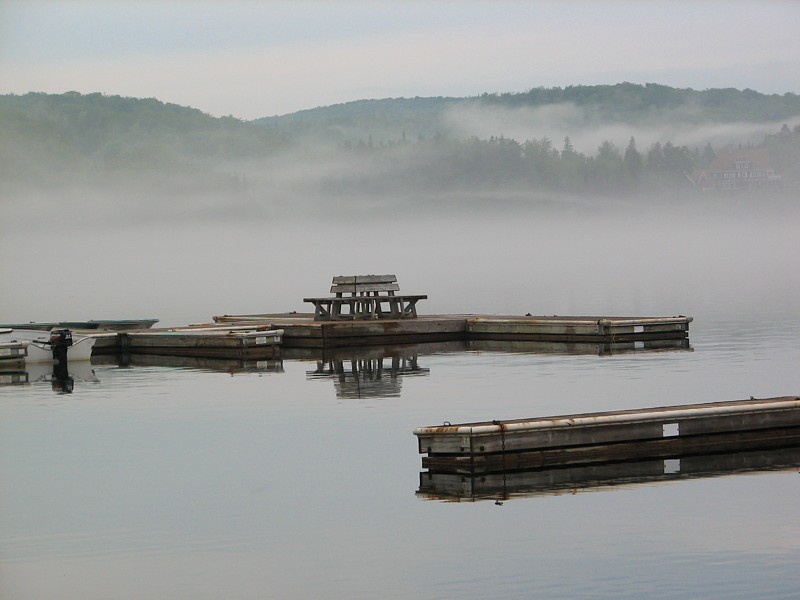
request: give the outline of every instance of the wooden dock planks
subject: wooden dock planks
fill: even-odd
[[[184,357],[211,358],[240,360],[276,358],[280,356],[280,345],[282,340],[283,330],[270,330],[251,327],[240,328],[232,327],[218,327],[216,328],[181,328],[169,330],[153,330],[100,334],[95,346],[99,353],[123,353],[160,355]]]
[[[468,320],[468,330],[469,338],[475,340],[518,341],[543,341],[575,343],[597,341],[607,343],[656,340],[681,339],[688,337],[688,327],[693,318],[684,316],[672,317],[567,317],[553,316],[551,317],[476,317]]]
[[[283,331],[277,345],[289,349],[325,349],[457,341],[474,343],[477,350],[481,344],[507,344],[513,352],[511,345],[532,344],[563,344],[560,350],[569,351],[573,347],[599,354],[654,349],[689,349],[688,332],[691,317],[537,317],[458,315],[432,315],[409,319],[356,319],[341,321],[315,321],[312,313],[284,313],[278,314],[230,315],[214,317],[215,324],[174,329],[154,329],[98,334],[95,354],[126,352],[195,357],[243,359],[277,356],[279,348],[263,348],[274,344],[251,343],[246,331]]]
[[[438,472],[473,474],[512,471],[554,466],[700,454],[786,445],[800,441],[796,428],[800,426],[800,397],[756,399],[608,412],[591,413],[520,420],[457,424],[418,428],[414,432],[418,439],[419,453],[428,455],[422,459],[423,467]]]
[[[453,341],[538,342],[573,344],[603,344],[609,349],[614,345],[624,344],[631,350],[657,347],[658,342],[667,342],[670,347],[688,347],[688,333],[691,317],[547,317],[459,315],[429,315],[411,319],[373,319],[338,321],[313,321],[313,315],[285,314],[279,315],[243,315],[239,317],[229,315],[213,317],[216,322],[230,324],[258,323],[285,330],[283,346],[287,348],[323,348],[411,343]]]

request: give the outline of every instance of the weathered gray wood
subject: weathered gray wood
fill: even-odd
[[[381,292],[393,293],[399,291],[399,285],[395,283],[371,283],[367,284],[357,283],[355,284],[340,284],[331,286],[330,291],[332,293],[340,294],[349,293],[353,295],[360,294],[377,294]]]
[[[506,351],[539,352],[550,343],[553,350],[566,352],[587,351],[588,344],[595,344],[593,352],[604,354],[620,351],[642,352],[677,349],[691,351],[688,334],[689,317],[643,317],[637,320],[627,317],[540,317],[504,316],[483,317],[476,315],[425,315],[414,318],[392,319],[388,300],[379,299],[382,318],[358,318],[346,314],[350,307],[339,305],[337,320],[314,318],[314,313],[295,314],[245,315],[240,324],[249,323],[285,329],[284,347],[320,348],[377,345],[392,343],[459,340],[477,341],[474,348],[481,349],[484,342],[498,342],[487,346],[491,350]],[[629,334],[627,338],[600,333],[582,336],[577,340],[571,339],[568,331],[589,321],[596,327],[598,321],[642,322],[640,327],[661,322],[669,323],[674,319],[682,330],[647,333],[643,332]],[[555,328],[554,333],[547,338],[530,340],[525,334],[515,331],[513,325],[529,322],[545,324],[549,321]],[[507,322],[512,329],[503,334],[501,327],[479,334],[473,324],[491,320],[497,326]],[[333,297],[303,299],[307,301],[320,301],[314,312],[331,312],[335,300]],[[404,300],[422,299],[427,297],[402,294],[393,298],[404,302],[402,309],[407,310],[412,317],[417,308]],[[229,325],[239,323],[235,315],[214,318]],[[95,351],[102,350],[103,346],[99,340],[95,346]],[[372,315],[369,310],[361,312]]]
[[[333,284],[330,290],[336,297],[320,297],[304,298],[304,302],[313,303],[315,308],[314,317],[316,321],[358,320],[367,319],[404,319],[417,317],[416,305],[419,300],[426,299],[427,295],[396,295],[399,290],[395,275],[359,275],[355,276],[337,276],[333,278]]]
[[[435,455],[422,458],[422,466],[432,471],[467,474],[493,473],[526,470],[570,465],[613,462],[618,461],[677,457],[694,454],[704,454],[782,447],[800,443],[800,427],[787,427],[724,432],[695,435],[642,439],[612,443],[588,443],[578,446],[534,449],[518,452],[495,453],[480,455]]]
[[[150,330],[112,334],[103,338],[113,340],[114,345],[110,349],[114,351],[135,354],[155,354],[177,356],[236,359],[255,358],[271,358],[279,356],[283,330],[228,330],[223,328],[213,329],[195,329],[187,328],[174,330]]]
[[[8,361],[26,357],[28,353],[27,349],[28,343],[24,341],[20,341],[14,340],[15,341],[4,342],[0,342],[0,365],[4,364]]]
[[[536,341],[578,343],[598,340],[608,343],[613,343],[686,338],[691,317],[623,318],[597,317],[476,317],[469,320],[470,338],[478,340],[516,341]]]
[[[359,275],[357,276],[337,276],[333,277],[333,284],[352,284],[359,283],[370,284],[393,283],[397,281],[396,275]]]
[[[800,426],[800,397],[758,399],[594,413],[504,421],[497,421],[416,428],[420,453],[427,453],[431,462],[436,462],[436,457],[459,455],[453,462],[465,461],[474,466],[476,460],[483,455],[502,454],[504,461],[517,453],[519,461],[522,453],[561,452],[579,456],[583,453],[609,456],[613,444],[653,442],[657,445],[683,444],[678,439],[689,439],[704,435]],[[521,463],[515,468],[524,468]],[[479,459],[490,461],[495,458]]]

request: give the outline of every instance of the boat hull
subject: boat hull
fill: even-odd
[[[0,342],[4,345],[10,345],[15,342],[24,347],[25,353],[24,360],[26,364],[44,364],[53,362],[53,354],[50,345],[44,342],[49,339],[49,331],[19,330],[1,330],[0,335]],[[96,338],[88,336],[82,337],[74,336],[72,345],[67,350],[67,362],[90,361]]]

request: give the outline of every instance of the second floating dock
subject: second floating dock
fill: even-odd
[[[558,416],[530,419],[454,424],[419,428],[415,430],[422,459],[422,466],[434,472],[461,474],[494,473],[567,465],[599,463],[773,447],[797,442],[800,423],[800,397],[791,396],[765,399],[756,399]]]

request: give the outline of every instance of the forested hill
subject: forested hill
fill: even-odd
[[[682,89],[656,84],[621,83],[614,85],[576,86],[547,88],[539,87],[523,93],[486,94],[468,98],[438,97],[396,98],[376,100],[361,100],[301,111],[285,115],[256,119],[254,123],[272,127],[291,136],[312,135],[316,138],[356,143],[360,141],[377,143],[394,140],[445,135],[459,137],[481,136],[484,132],[470,129],[470,117],[479,118],[493,109],[505,109],[509,120],[529,118],[531,114],[575,129],[614,122],[637,126],[668,123],[695,124],[746,122],[780,122],[800,115],[800,94],[767,95],[749,89],[739,90],[733,88],[704,90]],[[544,123],[536,137],[553,135]],[[508,135],[507,131],[493,131],[490,135]]]
[[[682,89],[651,83],[643,85],[622,83],[614,85],[580,86],[569,86],[565,88],[535,88],[526,93],[486,94],[479,99],[484,102],[512,106],[537,106],[566,103],[597,108],[597,117],[608,118],[634,123],[647,119],[659,118],[665,113],[680,110],[685,118],[700,122],[713,120],[720,122],[743,121],[774,121],[797,115],[800,108],[800,96],[789,93],[781,95],[765,95],[751,89],[739,90],[733,88],[704,90]]]
[[[732,146],[764,148],[771,156],[771,163],[789,185],[800,185],[800,95],[766,95],[750,90],[695,90],[625,83],[616,85],[534,89],[521,94],[487,94],[471,98],[409,98],[357,101],[247,122],[233,117],[216,118],[198,110],[155,100],[72,92],[56,95],[37,93],[0,96],[0,178],[6,191],[66,189],[70,186],[110,185],[117,189],[147,190],[213,197],[222,194],[258,199],[298,191],[378,194],[395,191],[449,191],[503,188],[612,193],[686,185],[688,173],[708,167],[719,149]]]
[[[268,129],[260,128],[231,117],[215,118],[195,109],[155,100],[70,92],[57,95],[38,93],[0,96],[0,176],[8,181],[23,178],[58,184],[71,177],[78,179],[89,173],[106,174],[122,171],[134,172],[167,170],[190,173],[204,169],[222,159],[263,157],[281,147],[281,137]]]

